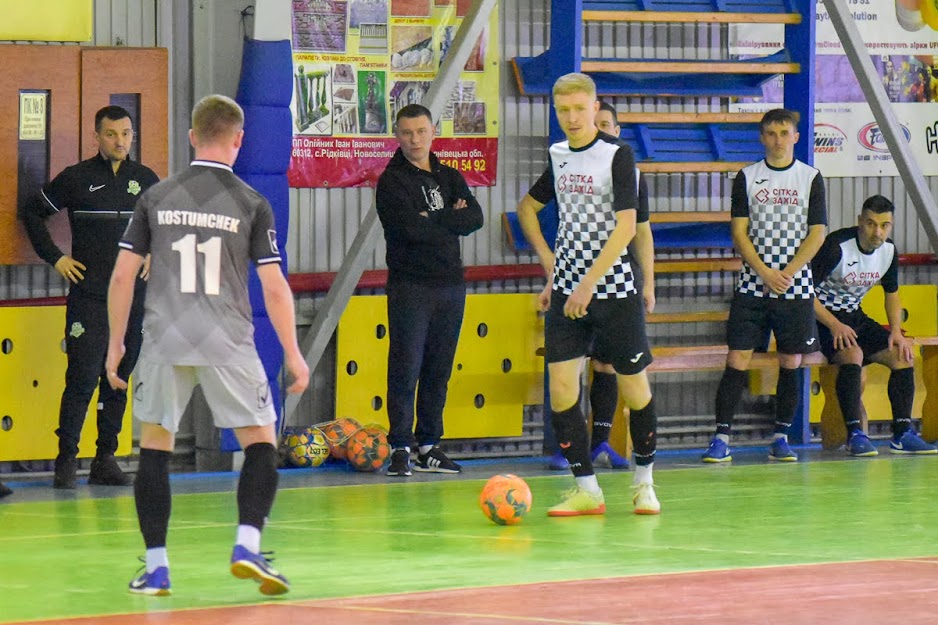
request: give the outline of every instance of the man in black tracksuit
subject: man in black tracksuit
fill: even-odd
[[[430,151],[435,129],[429,110],[417,104],[403,107],[396,116],[395,133],[400,146],[378,181],[376,196],[377,211],[385,231],[388,271],[387,298],[389,331],[388,382],[387,406],[390,424],[389,443],[393,449],[388,475],[411,476],[410,453],[414,437],[418,447],[415,471],[459,474],[461,467],[447,457],[437,445],[443,435],[442,415],[465,306],[465,288],[459,238],[470,234],[483,226],[482,210],[459,171],[441,164]],[[416,397],[416,427],[414,431],[415,393]]]
[[[118,251],[118,243],[132,214],[137,197],[159,179],[149,168],[128,159],[134,129],[129,113],[121,107],[109,106],[98,111],[95,118],[95,136],[99,149],[99,154],[65,169],[45,186],[26,206],[22,218],[35,252],[70,283],[66,312],[66,349],[68,362],[58,428],[59,452],[55,462],[54,488],[75,489],[79,438],[89,403],[97,387],[99,391],[97,420],[98,434],[96,455],[91,466],[89,484],[124,485],[130,483],[114,460],[126,404],[126,392],[113,390],[106,379],[104,365],[108,342],[107,299],[108,284]],[[147,262],[138,282],[125,342],[126,351],[118,374],[125,380],[135,365],[141,342],[144,282],[149,266]],[[71,255],[64,254],[53,242],[44,220],[63,209],[67,209],[72,237]]]

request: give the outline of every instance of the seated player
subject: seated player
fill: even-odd
[[[830,362],[839,365],[836,383],[836,392],[848,432],[847,453],[854,456],[874,456],[878,453],[861,426],[860,412],[862,367],[872,362],[887,366],[891,371],[887,390],[893,414],[893,437],[889,446],[893,454],[937,454],[938,448],[922,440],[912,427],[911,415],[915,390],[914,386],[912,342],[903,335],[901,329],[902,307],[898,292],[898,255],[895,244],[888,237],[893,227],[894,207],[891,201],[878,194],[864,201],[856,226],[835,231],[828,236],[812,262],[812,269],[816,282],[815,310],[821,349]],[[865,314],[859,306],[862,299],[876,283],[881,283],[885,292],[885,310],[890,330],[885,329]]]

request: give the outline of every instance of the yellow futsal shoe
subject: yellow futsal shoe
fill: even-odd
[[[565,492],[562,496],[563,500],[558,504],[548,509],[548,516],[555,517],[562,517],[588,515],[600,515],[604,514],[606,509],[604,501],[604,497],[601,491],[597,494],[591,493],[578,487],[575,487]]]
[[[656,515],[660,513],[660,504],[658,500],[652,483],[633,484],[634,491],[633,498],[634,510],[635,514],[644,515]]]

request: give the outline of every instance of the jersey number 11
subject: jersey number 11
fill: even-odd
[[[172,249],[180,254],[180,289],[182,293],[195,293],[197,280],[197,253],[204,255],[204,290],[207,295],[218,295],[220,291],[220,273],[221,237],[213,237],[202,243],[197,243],[196,234],[189,234],[172,243]]]

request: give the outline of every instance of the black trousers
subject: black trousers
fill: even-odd
[[[89,404],[96,388],[99,392],[97,416],[97,453],[101,455],[114,454],[117,449],[127,398],[126,391],[112,389],[108,383],[104,368],[107,352],[109,333],[106,301],[70,294],[67,302],[65,331],[67,362],[66,381],[60,407],[59,428],[55,431],[59,438],[59,458],[72,458],[77,456],[79,439]],[[135,366],[142,342],[143,298],[144,288],[136,288],[125,338],[125,355],[118,369],[118,376],[126,381]]]
[[[447,287],[433,287],[416,284],[398,282],[387,286],[387,299],[389,326],[388,385],[387,404],[390,426],[388,441],[392,447],[412,446],[415,437],[418,445],[437,444],[443,435],[443,411],[464,313],[466,292],[464,284]],[[416,429],[414,430],[415,406],[416,394]]]

